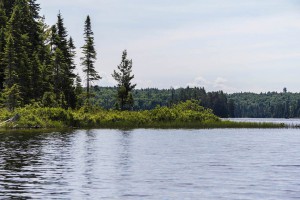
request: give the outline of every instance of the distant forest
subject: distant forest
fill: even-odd
[[[300,93],[292,93],[284,91],[280,93],[276,92],[270,92],[257,94],[255,93],[241,93],[227,94],[221,91],[213,92],[208,92],[203,88],[196,87],[194,88],[186,87],[188,88],[170,89],[157,89],[153,88],[143,89],[137,89],[132,92],[135,99],[133,109],[136,110],[151,110],[158,106],[171,106],[180,102],[193,99],[195,100],[199,100],[202,106],[212,109],[215,114],[220,117],[231,117],[242,118],[246,117],[255,118],[296,118],[300,117]],[[113,109],[116,103],[117,87],[99,87],[97,86],[92,89],[95,95],[94,102],[93,103],[107,109]]]

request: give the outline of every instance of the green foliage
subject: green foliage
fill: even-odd
[[[13,111],[15,108],[20,106],[21,105],[22,97],[21,99],[20,89],[19,85],[15,84],[14,84],[10,87],[6,87],[4,90],[3,96],[4,98],[5,104],[10,111]]]
[[[119,105],[121,110],[132,110],[134,103],[134,101],[133,96],[131,92],[136,86],[136,84],[132,84],[131,82],[135,75],[131,75],[132,71],[132,60],[127,59],[127,51],[125,50],[123,51],[122,60],[119,66],[118,67],[118,71],[114,70],[114,72],[112,75],[114,79],[118,82],[118,89],[117,100],[118,104],[115,105]]]
[[[58,101],[66,108],[70,107],[75,108],[76,104],[76,99],[73,84],[75,77],[73,71],[75,67],[74,63],[75,49],[72,39],[67,40],[67,32],[64,26],[61,14],[58,15],[58,23],[51,29],[47,26],[39,15],[40,5],[34,0],[18,0],[14,1],[0,1],[0,91],[5,87],[7,94],[14,84],[18,85],[20,93],[19,94],[22,100],[21,106],[29,104],[33,101],[43,101],[44,92],[55,92],[56,96],[56,101]],[[64,100],[59,99],[63,96]]]
[[[55,94],[52,92],[45,92],[42,99],[42,105],[45,107],[58,107],[58,104],[55,98]]]
[[[220,117],[234,117],[234,107],[233,102],[230,103],[227,98],[227,95],[222,92],[206,92],[204,88],[188,88],[170,89],[161,89],[161,90],[153,88],[143,89],[136,89],[131,91],[131,93],[134,98],[133,110],[150,110],[154,109],[158,106],[163,106],[172,107],[172,105],[189,100],[196,100],[197,104],[212,110],[214,114],[218,115]],[[93,103],[101,106],[106,109],[114,109],[116,104],[120,106],[120,102],[113,98],[118,95],[118,88],[114,87],[94,87],[93,90],[96,94],[95,99]]]
[[[256,123],[241,123],[226,121],[222,121],[211,112],[211,110],[199,106],[197,102],[187,101],[174,106],[172,108],[164,107],[157,107],[156,109],[148,111],[128,111],[104,110],[99,107],[83,107],[78,110],[67,110],[60,108],[55,108],[41,107],[37,104],[15,109],[14,113],[4,109],[0,109],[0,127],[15,128],[66,128],[70,127],[87,128],[279,128],[285,126],[281,124],[276,124],[264,123],[260,124]],[[16,115],[21,117],[16,121],[5,123],[2,122]]]
[[[90,98],[90,88],[91,82],[101,79],[101,78],[98,73],[99,72],[96,72],[94,64],[96,60],[96,52],[94,44],[94,40],[93,33],[91,27],[91,21],[89,16],[88,15],[85,22],[84,31],[84,35],[85,43],[83,47],[82,48],[83,57],[81,57],[81,59],[83,67],[83,72],[85,73],[86,77],[87,100],[88,105],[89,104]]]
[[[4,77],[4,72],[5,66],[2,59],[4,57],[5,43],[5,31],[7,20],[6,13],[5,13],[3,1],[0,1],[0,90],[3,89]]]
[[[228,98],[234,102],[235,110],[235,117],[240,117],[263,118],[300,118],[300,93],[291,93],[284,90],[282,93],[272,92],[256,94],[254,93],[239,93],[228,95]]]

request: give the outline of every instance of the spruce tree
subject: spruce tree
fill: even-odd
[[[28,104],[30,101],[31,90],[30,75],[30,63],[29,54],[32,52],[29,52],[30,47],[30,43],[28,35],[28,29],[27,25],[30,17],[29,14],[29,10],[28,5],[26,0],[16,0],[15,3],[12,14],[7,24],[6,29],[6,37],[11,39],[10,40],[14,42],[10,44],[7,43],[6,45],[15,56],[9,62],[8,57],[4,56],[4,63],[13,62],[15,66],[15,70],[17,75],[17,80],[16,82],[20,88],[21,92],[21,96],[23,100],[23,104]],[[6,76],[5,79],[9,79]],[[8,68],[7,64],[5,67]]]
[[[9,19],[13,11],[13,6],[14,8],[15,2],[17,0],[0,0],[2,3],[3,1],[3,5],[6,13],[6,15]]]
[[[118,92],[117,101],[119,106],[121,110],[128,110],[132,109],[134,102],[134,100],[131,92],[136,86],[136,84],[132,84],[131,82],[135,75],[131,75],[132,71],[132,60],[127,59],[127,51],[125,50],[123,51],[122,60],[119,66],[118,67],[118,71],[114,70],[114,72],[112,75],[114,79],[118,82]]]
[[[4,72],[5,66],[3,62],[4,53],[5,45],[5,30],[7,19],[4,8],[4,6],[2,1],[0,1],[0,92],[3,88],[4,76]]]
[[[77,75],[75,85],[75,87],[76,101],[77,99],[76,103],[76,107],[79,108],[83,106],[84,104],[84,98],[83,94],[82,81],[78,73]]]
[[[39,87],[41,90],[42,97],[40,98],[43,98],[45,92],[46,93],[53,92],[53,82],[52,84],[53,69],[51,57],[51,53],[50,46],[51,48],[50,42],[51,30],[47,24],[45,24],[44,19],[40,18],[38,22],[39,22],[39,29],[41,41],[41,45],[38,47],[38,51],[37,51],[39,59],[40,67],[41,78],[41,82]]]
[[[83,67],[83,72],[85,73],[86,77],[86,82],[87,102],[89,106],[90,95],[90,92],[91,82],[101,79],[101,78],[96,70],[94,65],[96,60],[96,52],[94,44],[94,36],[93,32],[91,28],[91,21],[89,16],[87,16],[84,27],[84,35],[85,43],[83,47],[82,48],[83,57],[81,57],[81,59]]]
[[[75,88],[74,84],[77,77],[74,71],[76,68],[75,60],[76,54],[76,48],[73,41],[72,37],[70,37],[68,41],[68,48],[69,52],[68,65],[67,75],[68,79],[68,89],[65,94],[66,96],[67,94],[66,98],[69,107],[74,108],[76,107],[76,102],[77,100],[75,92]]]
[[[39,12],[40,10],[40,6],[37,2],[36,4],[36,0],[28,0],[28,4],[29,4],[30,11],[34,19],[36,19],[36,20],[40,18]]]
[[[21,97],[20,92],[20,88],[18,82],[18,77],[16,64],[17,56],[14,48],[15,42],[12,36],[8,34],[7,39],[7,43],[5,48],[4,57],[4,63],[6,67],[5,70],[5,81],[4,86],[5,86],[3,94],[4,99],[6,107],[11,111],[13,111],[15,107],[19,106],[20,104]]]
[[[74,73],[75,66],[74,61],[75,54],[73,40],[68,41],[67,37],[68,37],[67,31],[64,25],[63,18],[60,12],[57,17],[57,21],[56,25],[51,28],[52,32],[50,41],[51,47],[52,56],[54,72],[53,78],[54,88],[54,92],[56,93],[57,101],[62,102],[65,108],[70,107],[74,109],[76,105],[76,101],[74,89],[74,79],[77,77]]]

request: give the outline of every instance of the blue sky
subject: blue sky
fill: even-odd
[[[300,2],[296,0],[251,0],[245,1],[235,0],[100,0],[37,0],[41,5],[41,14],[45,15],[47,24],[55,24],[57,13],[61,11],[69,34],[74,38],[78,51],[77,57],[80,58],[80,48],[83,44],[83,25],[87,14],[91,16],[98,57],[96,68],[104,78],[95,84],[103,86],[111,86],[116,84],[110,75],[120,62],[123,49],[128,49],[128,57],[133,59],[133,71],[139,88],[151,87],[162,88],[194,86],[203,86],[210,91],[223,90],[228,93],[246,91],[258,92],[273,91],[282,91],[283,87],[287,87],[288,91],[300,92]],[[79,72],[82,66],[78,65]]]

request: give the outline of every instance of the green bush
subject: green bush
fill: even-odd
[[[186,101],[174,106],[170,108],[166,107],[158,107],[150,111],[132,111],[104,110],[98,107],[91,108],[85,107],[78,110],[67,110],[60,108],[55,108],[41,107],[37,104],[29,105],[22,108],[18,108],[14,112],[10,112],[5,109],[0,109],[0,122],[0,126],[4,127],[31,128],[59,128],[74,127],[113,128],[135,128],[139,127],[148,128],[212,128],[255,127],[265,128],[270,127],[275,127],[275,125],[269,124],[238,123],[234,122],[222,121],[209,110],[199,106],[199,102],[193,101]],[[19,120],[11,123],[1,123],[2,122],[16,115],[17,113],[20,117]]]

